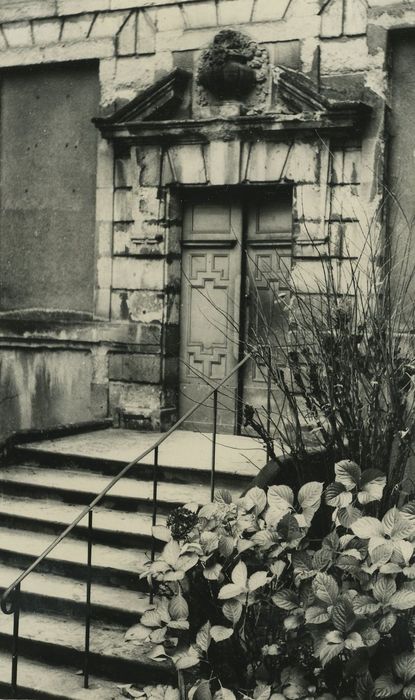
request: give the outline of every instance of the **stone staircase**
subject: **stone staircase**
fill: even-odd
[[[94,542],[92,558],[92,624],[91,629],[90,690],[83,690],[83,663],[87,535],[86,518],[53,551],[22,584],[18,678],[19,698],[101,699],[106,700],[121,697],[120,685],[128,683],[175,683],[175,675],[170,666],[149,660],[141,648],[124,641],[125,629],[138,621],[148,602],[146,583],[137,573],[151,549],[152,458],[150,454],[147,462],[133,467],[94,511]],[[4,590],[50,543],[127,463],[155,441],[157,435],[110,429],[103,431],[17,446],[7,463],[0,470],[0,591]],[[159,523],[176,506],[191,501],[205,502],[209,499],[210,443],[208,437],[181,432],[160,450]],[[237,496],[264,463],[263,451],[249,438],[218,436],[217,488],[229,488]],[[0,613],[0,698],[9,697],[13,616]]]

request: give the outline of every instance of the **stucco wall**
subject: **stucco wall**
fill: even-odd
[[[31,0],[0,2],[0,68],[91,59],[99,60],[101,115],[108,115],[177,66],[194,73],[201,53],[221,28],[239,29],[266,49],[271,63],[302,71],[331,96],[337,89],[346,99],[363,99],[373,107],[372,118],[361,139],[298,145],[290,166],[294,169],[296,240],[293,275],[311,285],[318,275],[316,256],[328,246],[335,257],[357,257],[363,246],[365,233],[382,200],[384,171],[384,111],[388,92],[387,53],[388,32],[395,28],[415,26],[415,3],[345,0],[183,0]],[[174,203],[165,192],[160,196],[158,174],[159,158],[143,149],[113,153],[112,146],[101,138],[98,147],[96,213],[94,320],[87,325],[73,323],[65,338],[49,321],[38,321],[24,333],[27,346],[36,340],[38,350],[52,342],[86,342],[94,357],[91,383],[98,398],[92,402],[91,415],[117,414],[118,407],[151,421],[160,409],[169,412],[175,404],[174,381],[177,357],[180,262],[178,252],[179,226],[175,224]],[[225,183],[233,167],[240,168],[245,156],[219,141],[212,152],[216,172],[204,176]],[[267,180],[263,164],[270,158],[262,143],[251,144],[249,180]],[[181,182],[200,159],[196,151],[183,156],[171,151],[176,170],[169,177]],[[0,322],[0,337],[13,352],[13,333]],[[382,224],[381,218],[371,229],[376,236]],[[314,239],[310,246],[310,230]]]

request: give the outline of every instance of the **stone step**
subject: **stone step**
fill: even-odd
[[[26,529],[35,532],[48,532],[51,536],[60,534],[79,514],[81,506],[65,504],[54,500],[36,500],[6,495],[2,495],[0,499],[0,524],[11,526],[17,529]],[[147,513],[135,513],[113,510],[98,506],[94,511],[93,520],[93,538],[95,542],[105,544],[115,544],[119,546],[140,546],[149,547],[151,538],[151,516]],[[86,516],[73,531],[73,536],[82,539],[87,538],[88,528],[88,519]],[[157,519],[160,524],[165,523],[165,517],[161,513]]]
[[[46,663],[20,657],[18,667],[18,698],[34,700],[119,700],[123,697],[122,692],[115,682],[103,680],[102,678],[90,677],[88,690],[83,689],[83,677],[79,675],[76,668],[50,666]],[[11,698],[10,688],[9,688],[11,668],[11,656],[6,652],[0,652],[0,698]]]
[[[125,627],[92,621],[90,637],[90,673],[122,683],[136,683],[157,678],[160,683],[174,680],[173,664],[165,662],[161,664],[148,658],[146,654],[152,647],[140,647],[124,641]],[[84,622],[57,615],[46,615],[38,613],[30,613],[23,611],[20,617],[19,634],[19,653],[26,658],[47,659],[50,665],[68,665],[79,669],[83,668],[84,658],[85,632]],[[0,649],[10,650],[13,627],[13,615],[2,615],[0,619]]]
[[[60,499],[66,502],[84,504],[88,503],[105,488],[110,480],[108,476],[88,471],[72,470],[64,471],[41,466],[20,464],[3,467],[0,471],[0,483],[3,493]],[[105,498],[104,504],[133,511],[152,508],[153,488],[152,480],[136,480],[122,477],[114,486]],[[160,509],[168,512],[174,508],[187,502],[196,502],[200,504],[209,501],[210,491],[208,484],[185,484],[170,482],[160,482],[158,486],[158,497]],[[237,499],[241,490],[239,485],[232,485],[232,492]]]
[[[58,613],[84,619],[85,614],[86,586],[85,582],[49,573],[40,573],[35,570],[23,581],[21,591],[21,609]],[[147,593],[94,583],[91,589],[92,615],[94,619],[116,622],[128,626],[134,624],[149,606],[149,598]],[[14,582],[24,569],[3,564],[0,569],[0,594]]]
[[[94,544],[92,554],[92,566],[94,581],[105,584],[130,588],[137,590],[147,587],[145,581],[139,579],[139,570],[147,559],[147,553],[142,550]],[[4,527],[0,527],[0,562],[24,569],[51,544],[51,536],[44,533],[24,531],[17,531]],[[39,566],[37,572],[50,572],[84,581],[86,580],[86,560],[87,554],[86,543],[67,536],[48,556]]]
[[[94,471],[94,467],[112,474],[118,473],[123,466],[134,459],[145,450],[153,445],[162,434],[110,428],[92,433],[74,435],[57,439],[27,443],[16,448],[16,452],[26,460],[41,461],[49,466],[84,467]],[[163,481],[171,479],[188,481],[190,470],[193,476],[198,473],[198,481],[210,479],[212,447],[212,436],[209,434],[178,430],[169,437],[159,448],[159,463]],[[265,464],[266,456],[263,448],[258,440],[250,437],[218,434],[216,440],[216,475],[219,487],[223,484],[237,480],[239,484],[249,482]],[[130,474],[136,476],[138,471],[141,477],[152,474],[153,452],[141,461],[137,467],[131,469]]]

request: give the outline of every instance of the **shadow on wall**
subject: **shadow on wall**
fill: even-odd
[[[17,349],[3,351],[0,356],[0,439],[7,437],[11,432],[24,429],[49,427],[59,424],[83,421],[91,419],[91,391],[92,373],[91,358],[89,352],[79,351]]]

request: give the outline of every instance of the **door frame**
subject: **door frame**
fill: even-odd
[[[242,300],[247,298],[247,276],[248,264],[246,252],[246,245],[248,238],[248,221],[249,209],[255,196],[265,199],[274,195],[280,190],[291,191],[291,211],[293,207],[293,196],[294,182],[285,182],[259,183],[241,183],[233,185],[202,185],[198,186],[175,184],[170,187],[170,192],[174,197],[180,213],[180,219],[183,223],[185,204],[195,198],[201,199],[203,197],[205,201],[230,195],[238,201],[241,208],[241,238],[242,244],[240,286],[239,321],[238,362],[242,360],[244,356],[246,341],[245,333],[247,318],[247,304],[242,303]],[[235,402],[236,410],[234,434],[240,435],[243,424],[243,403],[244,369],[243,367],[238,370],[237,377]],[[182,282],[182,249],[180,255],[180,289]],[[179,246],[182,246],[183,238],[183,225],[180,234]],[[178,358],[180,363],[181,339],[179,334],[179,343]],[[291,237],[295,234],[292,228]]]

